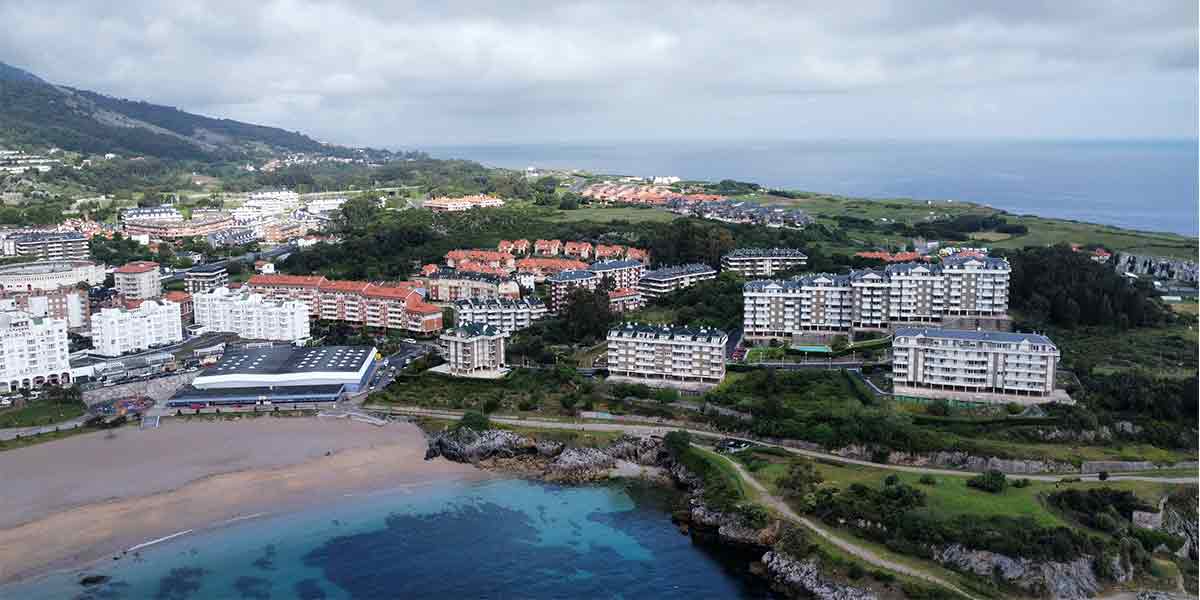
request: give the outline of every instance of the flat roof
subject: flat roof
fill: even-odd
[[[1008,343],[1019,343],[1025,341],[1036,344],[1054,345],[1052,341],[1046,336],[1033,333],[1017,333],[990,331],[962,330],[952,329],[903,327],[895,329],[894,337],[925,337],[945,339],[956,339],[974,341],[984,341]]]
[[[374,359],[374,348],[367,346],[342,346],[308,347],[276,346],[267,348],[244,349],[237,352],[227,352],[219,362],[205,370],[200,377],[224,375],[272,375],[298,373],[357,373],[364,363]]]

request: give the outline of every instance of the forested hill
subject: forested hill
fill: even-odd
[[[0,62],[0,146],[10,145],[55,146],[68,150],[91,154],[113,153],[150,156],[168,159],[215,160],[259,156],[282,152],[299,152],[350,155],[355,149],[325,145],[302,134],[277,128],[191,114],[171,107],[109,97],[94,92],[49,84],[33,74]]]

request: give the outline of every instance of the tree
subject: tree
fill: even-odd
[[[787,474],[778,480],[776,485],[785,497],[795,498],[804,496],[814,491],[819,484],[823,482],[823,478],[816,469],[812,462],[806,459],[797,459],[791,466]]]
[[[831,341],[830,348],[835,352],[841,352],[849,347],[849,341],[846,335],[835,335]]]
[[[992,493],[1002,493],[1007,486],[1007,479],[1004,473],[998,470],[991,469],[968,480],[967,485],[971,487]]]
[[[564,210],[574,210],[578,209],[580,205],[579,196],[573,193],[568,193],[563,195],[559,203],[559,209]]]
[[[691,436],[690,432],[683,430],[677,430],[667,433],[664,437],[664,445],[672,455],[677,458],[682,455],[690,449],[691,440]]]
[[[477,431],[484,431],[490,429],[490,422],[487,416],[477,411],[466,411],[456,426],[459,428],[468,428]]]
[[[665,405],[679,401],[679,391],[669,388],[663,388],[655,391],[655,398],[658,403]]]
[[[364,193],[346,201],[340,208],[339,224],[343,232],[360,232],[364,231],[377,220],[381,211],[375,199],[371,193]]]
[[[607,293],[601,289],[591,290],[581,287],[572,290],[566,298],[562,312],[562,319],[568,338],[574,341],[580,341],[600,338],[604,336],[615,319],[614,315],[609,306]]]

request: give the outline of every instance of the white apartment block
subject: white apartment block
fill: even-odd
[[[786,338],[806,332],[843,332],[859,329],[884,329],[912,323],[939,323],[947,318],[972,317],[990,319],[1007,317],[1010,266],[1004,259],[973,256],[951,257],[939,265],[912,263],[890,265],[882,270],[857,270],[845,275],[812,274],[787,280],[757,280],[747,282],[744,287],[744,331],[748,339]]]
[[[536,321],[545,317],[548,312],[546,305],[538,298],[528,298],[517,300],[505,298],[491,298],[489,299],[466,299],[455,302],[456,320],[459,325],[478,324],[490,326],[506,334],[528,327]]]
[[[163,346],[182,341],[183,337],[181,307],[176,302],[151,300],[143,302],[135,309],[130,310],[114,308],[104,309],[92,317],[92,329],[94,353],[103,356],[113,357]]]
[[[0,312],[0,393],[14,392],[22,388],[33,388],[48,384],[66,384],[71,382],[68,345],[67,324],[65,320],[46,317],[36,317],[22,311]]]
[[[736,272],[746,278],[756,278],[771,277],[778,273],[807,265],[808,256],[796,248],[739,248],[722,257],[721,264],[722,269]]]
[[[136,261],[117,268],[114,273],[114,285],[117,292],[129,300],[146,300],[161,296],[162,288],[158,263],[146,261]]]
[[[944,398],[968,401],[1032,403],[1062,401],[1066,394],[1055,390],[1056,367],[1060,354],[1053,342],[1043,335],[1033,334],[944,329],[897,328],[893,344],[893,381],[895,394],[935,398]]]
[[[610,375],[643,379],[711,384],[719,383],[725,376],[725,348],[728,338],[726,333],[717,329],[677,327],[626,323],[610,330],[607,336],[607,362]]]
[[[451,375],[470,375],[482,372],[495,372],[505,368],[505,334],[498,329],[484,324],[474,323],[448,330],[440,337],[443,358],[447,361],[446,368]]]
[[[664,268],[645,272],[635,287],[646,299],[654,299],[672,292],[689,287],[701,281],[715,279],[717,275],[716,270],[704,264],[692,263],[678,266]]]
[[[18,311],[27,313],[34,317],[48,317],[65,320],[71,330],[88,326],[90,314],[90,304],[87,291],[73,286],[65,286],[54,290],[36,290],[18,291],[0,290],[0,312]]]
[[[343,204],[347,203],[347,198],[342,196],[334,197],[319,197],[308,201],[304,208],[311,213],[327,213],[339,210]]]
[[[293,211],[299,207],[300,201],[299,194],[292,191],[278,190],[256,192],[249,194],[243,205],[233,211],[234,219],[240,222],[251,222],[272,216]]]
[[[204,331],[233,333],[245,339],[297,342],[310,338],[309,308],[301,300],[272,300],[261,294],[246,292],[234,292],[225,287],[219,287],[211,290],[193,295],[194,315],[195,323],[204,327]]]

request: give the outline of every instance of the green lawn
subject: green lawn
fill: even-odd
[[[640,208],[624,206],[618,207],[589,207],[572,210],[556,210],[547,219],[552,222],[578,222],[582,221],[604,223],[620,220],[632,222],[668,222],[678,218],[678,215],[660,208]]]
[[[86,408],[82,403],[70,404],[58,404],[43,400],[31,400],[24,406],[20,408],[11,408],[0,410],[0,428],[8,428],[27,427],[48,425],[69,420],[84,414]]]
[[[676,311],[670,308],[653,306],[648,307],[626,314],[623,318],[624,321],[630,321],[644,323],[667,324],[673,324],[676,319]]]

